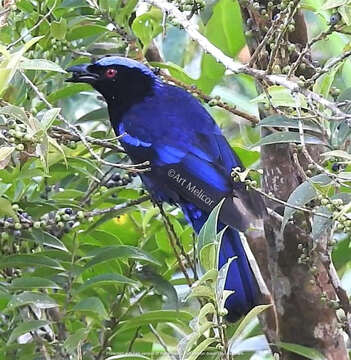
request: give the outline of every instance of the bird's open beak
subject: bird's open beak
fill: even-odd
[[[98,78],[97,74],[93,73],[88,70],[89,64],[81,64],[83,65],[78,65],[70,67],[71,68],[66,69],[67,72],[71,72],[72,73],[72,77],[66,80],[66,82],[81,83],[85,83],[94,84]]]

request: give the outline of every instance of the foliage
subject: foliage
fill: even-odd
[[[217,207],[201,232],[196,252],[193,232],[179,211],[171,206],[166,206],[166,218],[146,197],[137,174],[140,168],[132,166],[116,140],[109,124],[105,105],[87,85],[65,83],[65,67],[88,61],[90,57],[114,53],[143,60],[150,45],[157,44],[166,62],[156,64],[185,85],[196,85],[205,95],[211,95],[207,108],[222,126],[231,144],[252,172],[238,175],[250,186],[257,187],[258,147],[276,143],[290,143],[299,151],[303,144],[324,144],[329,148],[323,155],[321,165],[311,163],[306,172],[306,180],[290,195],[285,208],[282,230],[291,219],[302,211],[313,213],[312,232],[316,241],[322,232],[337,229],[329,247],[334,246],[333,260],[346,288],[350,289],[350,181],[351,177],[350,128],[347,119],[342,122],[305,120],[299,115],[311,106],[303,95],[297,97],[285,88],[274,85],[257,96],[253,78],[243,75],[233,76],[225,73],[225,68],[191,41],[184,30],[169,22],[164,28],[163,15],[158,8],[147,7],[135,0],[53,0],[39,1],[21,0],[0,11],[0,21],[6,18],[0,29],[0,180],[0,359],[99,359],[179,357],[184,360],[234,356],[238,359],[247,359],[255,355],[269,359],[268,344],[262,337],[256,316],[267,308],[263,306],[253,309],[241,323],[226,324],[224,302],[227,295],[223,290],[226,268],[216,271],[216,252],[221,236],[217,232]],[[206,3],[197,1],[175,2],[195,18],[202,33],[229,56],[237,58],[245,43],[239,5],[236,1],[220,0]],[[313,91],[333,101],[339,96],[347,113],[351,82],[348,61],[339,61],[313,83]],[[314,32],[326,29],[332,11],[340,11],[346,35],[350,22],[349,1],[308,1],[302,5],[318,14],[311,20]],[[284,114],[263,119],[255,130],[229,111],[218,108],[218,95],[232,111],[236,107],[254,118],[258,113],[258,105],[277,108]],[[320,54],[323,60],[336,55],[335,47],[349,49],[349,39],[339,31]],[[319,358],[319,352],[300,345],[281,343],[281,347],[309,358]],[[259,127],[276,128],[272,135],[259,139]],[[301,261],[311,270],[313,265],[302,248]],[[177,260],[181,257],[190,275],[185,276]],[[331,306],[340,306],[330,299],[323,299]]]

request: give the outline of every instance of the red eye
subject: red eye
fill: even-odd
[[[111,78],[115,77],[116,73],[117,75],[117,70],[112,68],[108,69],[107,69],[105,73],[105,75],[107,78]]]

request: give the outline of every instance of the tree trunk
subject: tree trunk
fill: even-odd
[[[309,218],[304,214],[297,213],[281,235],[282,205],[267,200],[267,205],[274,211],[265,222],[266,244],[262,243],[261,239],[250,241],[250,245],[260,266],[262,274],[271,292],[275,308],[275,322],[272,316],[265,316],[262,321],[264,330],[271,343],[287,342],[306,346],[319,350],[327,359],[346,360],[348,356],[332,300],[337,298],[330,280],[329,270],[324,257],[329,257],[327,245],[330,234],[325,234],[319,241],[318,250],[312,242]],[[276,144],[261,147],[261,161],[264,172],[262,186],[265,193],[272,193],[274,197],[286,201],[293,190],[304,180],[296,164],[297,155],[303,168],[307,168],[307,162],[294,145]],[[292,64],[307,41],[307,31],[302,13],[298,9],[294,17],[296,31],[282,35],[280,50],[276,52],[274,65],[280,68]],[[243,18],[248,27],[250,37],[246,40],[252,55],[263,39],[275,14],[271,14],[267,8],[267,1],[260,1],[260,9],[241,4]],[[266,43],[261,54],[255,59],[254,66],[265,71],[269,63],[269,56],[273,50]],[[279,348],[280,359],[304,359],[306,358]],[[307,66],[296,73],[308,78],[312,75],[313,69]],[[309,149],[316,161],[323,149],[318,146]],[[296,45],[297,52],[290,52],[286,49],[289,43]],[[261,111],[261,118],[274,113]],[[263,17],[262,10],[268,11],[269,16]],[[261,135],[268,135],[268,130]],[[261,90],[262,83],[258,86]]]

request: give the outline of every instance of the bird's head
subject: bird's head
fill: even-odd
[[[136,102],[141,100],[146,96],[150,95],[154,91],[155,85],[160,84],[159,78],[146,66],[134,60],[115,56],[108,56],[89,64],[83,64],[70,67],[66,70],[72,73],[72,77],[66,81],[76,83],[88,83],[99,92],[102,94],[108,103],[115,102],[122,103]]]

